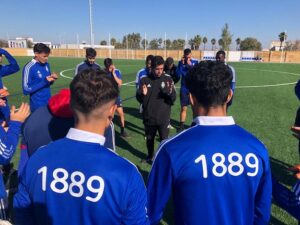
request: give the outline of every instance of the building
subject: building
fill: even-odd
[[[280,41],[272,41],[270,45],[270,51],[278,51],[283,50],[286,46],[286,42],[282,42],[282,49],[280,49],[281,43]]]

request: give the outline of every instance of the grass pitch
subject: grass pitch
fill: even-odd
[[[283,183],[289,187],[293,185],[296,181],[286,169],[290,166],[299,163],[298,142],[295,138],[293,138],[289,129],[293,125],[299,102],[294,93],[294,83],[300,78],[300,64],[278,64],[256,63],[229,63],[235,68],[237,76],[236,81],[236,89],[232,105],[229,109],[228,114],[233,116],[237,123],[258,137],[268,148],[270,157],[273,175]],[[144,61],[136,60],[114,60],[115,66],[122,71],[124,85],[121,90],[125,115],[126,125],[126,129],[130,134],[130,138],[126,141],[119,137],[120,132],[118,115],[114,120],[116,127],[116,138],[117,152],[137,165],[146,180],[150,169],[149,165],[140,163],[140,159],[145,157],[147,152],[144,137],[144,130],[140,114],[138,112],[138,103],[135,99],[135,87],[134,82],[137,71],[144,67]],[[52,87],[52,94],[56,93],[62,88],[67,88],[74,74],[74,68],[83,59],[75,58],[50,58],[49,61],[52,71],[62,75]],[[8,88],[11,95],[9,98],[9,105],[16,104],[17,106],[23,101],[28,101],[28,96],[23,96],[21,83],[22,75],[21,71],[13,75],[3,78],[4,85]],[[284,224],[289,225],[298,224],[294,219],[274,204],[272,210],[271,224],[281,225]],[[175,105],[172,108],[171,123],[174,127],[178,126],[180,108],[178,95]],[[169,203],[162,224],[173,224],[172,213],[172,208]],[[31,58],[29,57],[17,57],[21,69]],[[16,166],[18,164],[19,156],[19,152],[17,152],[13,160]],[[191,123],[191,111],[189,110],[186,123],[187,125]],[[98,64],[103,65],[103,59],[98,59]],[[171,130],[170,135],[174,135],[177,130]]]

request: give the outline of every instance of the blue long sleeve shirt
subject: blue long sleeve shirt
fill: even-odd
[[[0,65],[0,89],[4,88],[3,87],[3,83],[2,78],[3,77],[10,75],[19,71],[19,69],[20,69],[18,64],[14,57],[5,50],[0,48],[0,54],[4,55],[9,63],[8,65]],[[8,120],[8,119],[10,115],[10,108],[8,104],[7,98],[5,98],[6,102],[6,106],[0,108],[0,120]]]
[[[185,93],[189,93],[189,91],[187,87],[186,86],[186,76],[189,69],[198,64],[198,61],[195,59],[191,59],[191,65],[183,64],[181,60],[180,62],[179,60],[176,72],[177,75],[181,77],[181,92]]]
[[[89,69],[90,68],[94,70],[101,69],[100,65],[96,63],[91,64],[86,60],[77,65],[75,69],[75,73],[74,76],[78,74],[80,72],[86,69]]]
[[[7,132],[4,130],[2,126],[0,126],[0,163],[1,165],[5,165],[9,163],[15,152],[18,144],[19,136],[21,132],[21,127],[22,123],[20,122],[14,121],[10,121],[9,124],[9,128]],[[6,195],[5,187],[3,182],[2,173],[0,173],[0,198],[4,198]]]
[[[50,85],[53,83],[47,80],[46,77],[51,75],[50,65],[47,63],[44,64],[40,63],[34,59],[33,59],[23,67],[23,77],[22,81],[23,89],[23,93],[26,95],[30,95],[30,108],[32,112],[34,111],[38,108],[47,105],[51,95]]]
[[[150,173],[147,186],[148,194],[148,213],[151,224],[158,224],[162,216],[163,210],[172,192],[175,210],[175,224],[202,225],[214,225],[218,224],[227,225],[265,225],[269,222],[271,202],[271,178],[270,165],[267,151],[263,144],[252,135],[234,123],[233,117],[199,117],[194,120],[196,125],[163,143],[158,151]]]
[[[71,128],[66,137],[39,149],[29,160],[23,172],[19,186],[19,190],[14,199],[15,219],[15,225],[49,225],[55,225],[70,224],[75,225],[120,224],[145,225],[149,224],[148,218],[146,212],[146,207],[147,199],[146,190],[142,177],[135,166],[129,162],[103,146],[105,139],[103,136],[92,133]]]

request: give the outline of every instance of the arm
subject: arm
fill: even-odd
[[[125,211],[124,216],[122,223],[123,224],[130,225],[134,225],[138,224],[143,225],[147,225],[149,224],[149,220],[147,214],[147,194],[143,179],[141,175],[137,170],[138,169],[134,168],[130,177],[128,186],[125,195],[124,200],[125,198],[124,211]]]
[[[142,104],[144,100],[144,96],[145,97],[143,93],[143,87],[145,84],[143,80],[140,80],[139,87],[137,89],[136,94],[136,98],[138,102]]]
[[[8,53],[8,52],[3,49],[0,48],[0,54],[6,55],[5,56],[9,63],[9,65],[5,65],[1,67],[0,74],[2,77],[18,72],[19,70],[20,69],[18,64],[14,57]]]
[[[14,211],[15,225],[33,225],[34,223],[33,218],[34,220],[33,209],[33,205],[30,198],[25,182],[26,172],[26,167],[21,177],[21,179],[18,188],[18,192],[15,194],[13,202]]]
[[[164,88],[161,88],[161,91],[166,98],[167,98],[168,102],[170,102],[171,105],[175,102],[176,98],[176,93],[173,81],[171,77],[167,77],[169,78],[165,80],[167,81],[164,81],[165,85]]]
[[[31,80],[34,75],[31,68],[29,64],[28,64],[24,67],[23,72],[23,80],[22,78],[23,93],[26,95],[33,93],[37,91],[42,88],[43,88],[48,85],[50,85],[50,83],[46,78],[37,83],[34,84],[33,85]]]
[[[172,183],[172,177],[171,161],[168,155],[164,149],[163,145],[158,151],[158,153],[156,157],[150,173],[147,186],[148,204],[148,213],[151,225],[159,224],[162,217],[164,208],[171,195]]]
[[[255,198],[254,220],[254,224],[257,225],[261,225],[268,224],[270,218],[271,206],[272,186],[272,182],[270,165],[269,163],[268,156],[268,155],[264,157],[263,166],[263,174],[261,178]]]
[[[115,70],[115,68],[112,72],[113,77],[117,83],[119,87],[122,85],[122,76],[119,70]]]

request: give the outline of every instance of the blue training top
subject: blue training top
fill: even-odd
[[[163,210],[172,192],[175,208],[175,224],[204,225],[251,225],[256,224],[267,225],[270,217],[271,197],[271,173],[267,150],[261,142],[251,134],[235,124],[232,117],[197,117],[194,121],[196,125],[163,143],[159,149],[152,167],[147,187],[148,193],[148,212],[151,224],[158,224],[162,216]]]
[[[187,87],[186,86],[186,82],[185,80],[188,70],[194,66],[198,64],[198,60],[194,59],[191,59],[191,65],[183,64],[182,61],[179,61],[177,68],[176,73],[181,76],[181,92],[185,93],[189,93],[189,91]]]

